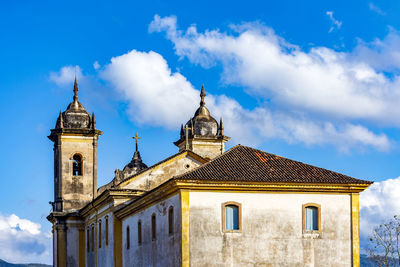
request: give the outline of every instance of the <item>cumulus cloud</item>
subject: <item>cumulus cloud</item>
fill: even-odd
[[[52,255],[51,252],[51,233],[44,233],[40,231],[41,226],[40,225],[29,220],[20,218],[14,214],[7,216],[0,214],[0,259],[10,262],[23,263],[50,263]]]
[[[335,29],[340,29],[342,24],[342,22],[334,18],[333,13],[335,12],[331,11],[327,11],[326,14],[329,18],[331,22],[331,26],[329,30],[329,34],[330,33]]]
[[[371,234],[373,228],[393,217],[395,215],[400,215],[400,177],[386,180],[380,182],[376,182],[373,184],[366,190],[360,194],[360,237],[363,242],[364,248],[368,243],[368,238]]]
[[[396,74],[393,80],[398,80],[398,76],[400,68],[400,36],[399,32],[392,28],[389,28],[389,33],[385,36],[383,40],[376,39],[369,43],[359,40],[359,44],[355,49],[353,53],[354,59],[360,61],[364,61],[375,69],[380,71],[393,72]],[[397,91],[399,90],[399,87],[396,87]]]
[[[78,78],[83,77],[81,68],[78,65],[74,66],[68,65],[70,66],[65,66],[60,69],[59,71],[55,72],[51,72],[50,75],[49,80],[55,83],[59,86],[62,87],[67,86],[73,84],[74,80],[76,74]]]
[[[369,121],[380,125],[384,124],[394,126],[400,126],[400,108],[398,104],[400,100],[400,80],[398,75],[387,76],[382,72],[377,71],[369,61],[357,56],[353,53],[338,52],[326,47],[315,47],[306,51],[276,35],[271,28],[259,24],[247,23],[232,26],[233,33],[222,32],[218,29],[206,31],[202,33],[198,32],[195,25],[190,26],[186,31],[182,31],[177,28],[176,16],[160,18],[157,14],[149,26],[149,32],[165,32],[167,38],[173,42],[176,54],[206,68],[219,64],[223,67],[222,80],[225,84],[243,86],[252,94],[275,102],[281,105],[328,118]]]
[[[96,70],[97,70],[101,67],[99,63],[97,62],[99,61],[95,61],[93,64],[93,68]]]
[[[383,16],[386,15],[386,12],[385,12],[379,7],[373,3],[371,2],[370,1],[368,5],[370,10],[378,14]]]
[[[133,50],[125,54],[111,59],[111,63],[104,66],[104,70],[100,73],[101,77],[113,85],[125,98],[129,104],[128,111],[134,121],[145,124],[177,129],[181,123],[185,123],[194,112],[199,101],[199,92],[184,76],[177,72],[172,72],[164,58],[156,52],[142,52]],[[222,116],[225,122],[226,132],[233,135],[234,142],[238,142],[251,145],[255,145],[268,139],[273,138],[282,139],[288,142],[301,142],[308,145],[321,144],[333,144],[342,150],[346,150],[350,147],[370,146],[379,149],[388,149],[390,142],[384,134],[377,135],[361,125],[345,124],[338,127],[328,122],[313,121],[306,117],[294,114],[274,111],[265,106],[259,106],[252,109],[247,109],[234,99],[224,95],[207,95],[206,100],[207,105],[217,119]]]
[[[160,54],[153,52],[140,52],[133,49],[131,52],[111,59],[111,63],[105,66],[104,70],[101,74],[102,78],[111,82],[117,90],[121,92],[129,103],[129,113],[135,121],[156,126],[162,126],[170,128],[175,128],[187,118],[187,114],[192,114],[194,106],[193,103],[199,102],[197,92],[187,80],[184,76],[176,72],[172,73],[168,66],[166,61]]]

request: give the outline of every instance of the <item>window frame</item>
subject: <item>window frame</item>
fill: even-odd
[[[137,224],[138,238],[138,243],[140,246],[143,242],[142,229],[142,221],[140,220],[139,219]]]
[[[126,228],[126,249],[129,250],[130,248],[130,229],[129,224]]]
[[[155,241],[157,237],[157,230],[156,226],[157,226],[156,218],[156,214],[154,212],[151,217],[151,233],[152,241]]]
[[[106,246],[108,246],[109,232],[109,217],[107,216],[105,216],[105,236],[106,242],[105,240]]]
[[[98,225],[98,239],[99,245],[98,243],[98,248],[101,248],[102,242],[102,224],[101,220],[99,220]]]
[[[302,229],[303,233],[316,233],[320,234],[321,232],[321,205],[317,203],[307,203],[302,205]],[[306,208],[309,207],[313,207],[317,208],[317,217],[318,223],[317,221],[318,229],[319,230],[307,230],[306,227]]]
[[[168,233],[170,236],[174,234],[174,221],[175,223],[174,216],[174,207],[172,206],[170,206],[168,210]]]
[[[95,227],[93,223],[91,226],[91,249],[92,253],[94,251],[95,243]]]
[[[229,201],[221,204],[222,224],[222,232],[227,233],[241,233],[242,231],[242,204],[238,202],[233,201]],[[230,206],[231,205],[237,206],[238,210],[238,229],[231,230],[227,230],[226,228],[226,224],[225,211],[226,206]]]
[[[90,226],[87,226],[87,251],[89,254],[90,250]]]

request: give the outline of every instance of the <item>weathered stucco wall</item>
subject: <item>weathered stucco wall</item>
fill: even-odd
[[[59,257],[58,253],[57,242],[58,237],[57,235],[57,231],[54,226],[53,224],[52,235],[53,233],[53,267],[58,267],[57,260],[58,255]]]
[[[180,222],[180,199],[178,194],[177,194],[146,209],[123,219],[122,224],[122,240],[123,244],[122,248],[123,262],[123,266],[157,266],[161,267],[170,266],[181,266],[180,261],[181,241]],[[171,205],[174,209],[174,230],[173,234],[169,234],[168,229],[168,210]],[[151,222],[152,213],[156,213],[156,239],[152,241]],[[141,220],[142,226],[142,244],[138,244],[138,221]],[[130,248],[127,250],[127,225],[130,229]]]
[[[188,140],[189,148],[190,150],[208,160],[215,158],[215,157],[221,155],[224,151],[225,153],[225,144],[226,140],[221,139],[209,138],[211,139],[201,138],[191,138]],[[179,150],[180,151],[182,151],[186,149],[186,143],[184,139],[182,142],[178,144]]]
[[[150,190],[163,183],[169,179],[175,176],[187,172],[197,167],[202,164],[194,159],[186,155],[182,155],[172,159],[146,171],[142,174],[134,178],[122,187],[126,189],[131,189]]]
[[[60,189],[63,200],[63,206],[64,210],[77,209],[81,208],[86,204],[92,200],[93,196],[93,172],[93,164],[94,160],[93,155],[93,137],[77,136],[63,136],[61,139],[61,164],[60,169],[61,177],[60,181],[62,185]],[[82,176],[72,176],[72,158],[74,154],[79,154],[83,157]]]
[[[113,253],[114,235],[113,230],[114,216],[113,212],[108,209],[113,206],[113,203],[109,203],[98,210],[94,210],[90,215],[85,218],[85,256],[86,266],[96,266],[100,267],[105,266],[113,266],[113,261],[114,257]],[[106,216],[108,219],[108,243],[107,245],[106,238]],[[99,233],[100,229],[99,224],[101,220],[101,235]],[[87,231],[89,228],[89,241]],[[92,241],[92,234],[94,234],[94,240]],[[100,239],[99,241],[100,235],[101,237],[101,248],[100,245]],[[94,233],[92,231],[92,225],[94,228]]]
[[[95,266],[96,262],[95,258],[96,256],[97,251],[96,232],[96,226],[95,222],[87,223],[87,224],[85,228],[85,249],[86,257],[85,255],[86,266]],[[92,235],[94,235],[94,241],[92,244]],[[89,243],[88,240],[88,229],[89,231]],[[94,228],[91,228],[93,224]]]
[[[114,220],[113,213],[110,212],[98,217],[97,220],[97,225],[98,229],[97,232],[99,232],[99,222],[101,219],[101,249],[97,243],[97,266],[100,267],[104,267],[113,266],[113,239],[114,241],[113,226]],[[107,245],[106,238],[106,216],[108,216],[108,243]],[[99,238],[99,234],[97,234],[98,239]]]
[[[351,266],[351,204],[349,195],[329,194],[304,194],[242,193],[190,192],[190,260],[191,266]],[[302,234],[302,205],[307,203],[317,203],[321,205],[321,225],[322,231],[319,237],[315,238]],[[221,204],[230,201],[235,201],[242,204],[242,231],[238,233],[224,233],[222,229]]]
[[[78,267],[79,265],[79,229],[77,225],[76,226],[74,221],[73,221],[68,224],[67,222],[67,227],[66,231],[67,235],[67,247],[66,245],[67,253],[67,266],[70,267]]]
[[[191,143],[191,150],[194,152],[207,159],[212,159],[222,154],[225,150],[225,146],[224,141],[220,139],[214,140],[209,140],[194,139]]]

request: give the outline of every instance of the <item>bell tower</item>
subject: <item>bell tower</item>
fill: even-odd
[[[94,114],[90,115],[78,100],[78,86],[76,77],[75,76],[73,101],[68,105],[67,109],[59,114],[55,128],[51,130],[51,134],[47,137],[54,143],[54,194],[53,211],[58,212],[67,212],[77,210],[81,208],[96,197],[97,189],[97,141],[102,132],[96,129],[96,122]]]
[[[225,143],[230,140],[230,137],[224,135],[224,125],[223,127],[222,117],[219,124],[211,115],[208,109],[205,105],[205,95],[204,83],[201,88],[200,97],[201,99],[200,106],[196,111],[194,115],[186,124],[181,126],[180,139],[173,143],[179,148],[179,151],[190,150],[198,154],[208,160],[212,159],[225,152]]]

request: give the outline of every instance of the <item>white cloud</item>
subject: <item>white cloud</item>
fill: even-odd
[[[97,62],[99,61],[95,61],[93,64],[93,68],[96,70],[97,70],[101,67],[99,63]]]
[[[400,177],[386,180],[380,182],[376,182],[373,184],[366,190],[360,194],[360,234],[365,246],[365,242],[371,234],[373,228],[393,217],[395,215],[400,215]]]
[[[60,71],[56,72],[51,72],[49,77],[50,81],[55,82],[58,86],[62,87],[71,85],[74,81],[75,75],[77,75],[78,79],[83,76],[81,68],[78,65],[74,66],[68,65],[70,66],[65,66],[60,69]]]
[[[306,52],[275,34],[271,28],[257,24],[247,23],[231,27],[236,33],[228,33],[217,30],[207,30],[203,33],[199,33],[195,25],[190,26],[185,32],[178,30],[176,24],[176,17],[172,16],[163,18],[156,15],[148,28],[150,32],[165,32],[168,39],[172,41],[177,55],[182,58],[186,57],[192,62],[207,68],[221,63],[223,69],[222,80],[225,84],[242,86],[247,88],[248,92],[286,107],[327,119],[356,120],[383,125],[400,126],[400,108],[400,81],[399,76],[395,75],[388,77],[382,72],[377,71],[368,60],[363,60],[359,53],[352,53],[338,52],[325,47],[315,47]],[[393,53],[400,50],[393,45]]]
[[[355,49],[353,53],[354,59],[360,61],[364,61],[375,69],[381,71],[393,72],[396,74],[393,80],[395,81],[398,80],[398,76],[400,68],[400,33],[392,28],[389,28],[389,33],[385,36],[383,40],[376,39],[369,43],[359,40],[359,44]],[[397,91],[398,89],[398,81],[397,83]]]
[[[327,11],[326,14],[329,18],[332,24],[329,30],[329,33],[333,31],[336,27],[336,29],[340,29],[342,24],[342,23],[343,22],[339,21],[333,17],[333,11]]]
[[[111,63],[105,66],[104,71],[100,73],[102,77],[112,83],[117,90],[122,93],[129,103],[129,112],[133,119],[138,122],[156,126],[162,126],[170,128],[176,128],[187,119],[188,114],[193,113],[194,103],[198,102],[198,97],[197,92],[186,79],[185,77],[178,73],[172,73],[163,57],[157,53],[151,51],[149,53],[132,50],[131,52],[111,59]]]
[[[373,11],[378,14],[383,16],[386,15],[386,12],[385,12],[379,7],[374,4],[375,3],[369,2],[368,7],[369,5],[370,10]]]
[[[134,121],[145,124],[177,129],[181,123],[185,123],[194,112],[199,102],[199,93],[186,78],[179,73],[171,71],[166,61],[160,54],[153,52],[141,52],[133,50],[128,53],[111,59],[111,63],[105,66],[104,70],[100,73],[101,77],[111,83],[125,98],[129,104],[128,111]],[[388,149],[390,142],[384,134],[377,135],[360,125],[346,124],[336,128],[332,123],[313,121],[308,118],[294,114],[273,111],[264,106],[260,106],[251,110],[243,108],[236,100],[224,95],[217,96],[208,94],[205,101],[215,118],[224,117],[226,133],[232,136],[234,142],[239,142],[243,144],[255,145],[271,138],[282,139],[288,142],[301,142],[308,145],[321,144],[333,144],[341,150],[346,150],[350,147],[358,147],[369,146],[383,150]]]
[[[0,259],[10,262],[19,263],[50,263],[52,259],[51,240],[51,233],[44,233],[40,231],[41,226],[38,224],[26,219],[22,219],[15,215],[5,216],[0,214]]]

